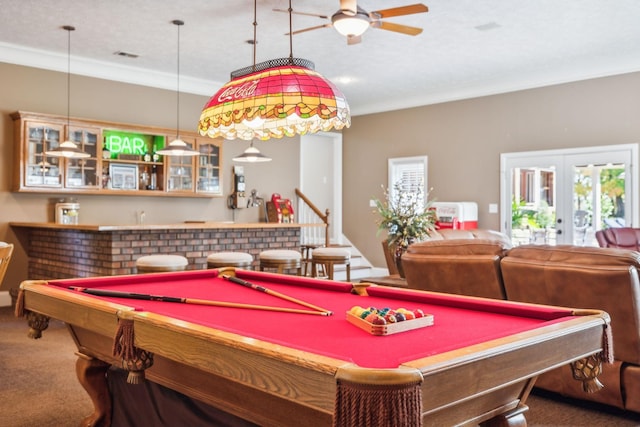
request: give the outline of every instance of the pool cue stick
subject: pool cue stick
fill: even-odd
[[[320,312],[325,312],[331,314],[333,313],[329,310],[325,309],[295,298],[286,295],[266,288],[243,280],[233,276],[226,275],[222,275],[223,278],[232,282],[243,286],[248,287],[257,291],[266,293],[273,296],[316,310]]]
[[[96,289],[77,287],[71,286],[69,289],[85,293],[96,296],[100,296],[133,299],[154,301],[179,303],[211,306],[246,309],[260,310],[304,314],[308,314],[330,316],[331,312],[322,312],[260,305],[226,302],[189,298],[184,298],[146,294],[115,291]]]

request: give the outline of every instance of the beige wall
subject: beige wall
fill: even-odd
[[[55,194],[30,194],[10,192],[14,152],[13,123],[9,115],[17,110],[66,115],[66,74],[0,63],[0,192],[0,240],[17,243],[17,237],[7,223],[14,221],[27,222],[44,222],[54,220],[50,202],[58,198]],[[176,92],[77,76],[71,78],[71,115],[77,117],[171,128],[176,127]],[[239,222],[257,222],[259,217],[257,208],[232,211],[226,207],[226,197],[209,199],[149,197],[93,196],[76,195],[81,207],[79,222],[89,224],[135,224],[137,211],[145,211],[146,223],[155,224],[181,222],[185,220],[235,220]],[[292,198],[299,179],[299,138],[254,143],[257,147],[275,159],[269,163],[245,166],[247,190],[256,189],[261,197],[269,198],[276,191],[284,197]],[[195,131],[201,110],[208,98],[200,96],[181,94],[180,130]],[[17,285],[26,278],[27,259],[22,246],[18,243],[6,277],[0,289],[6,290]],[[249,141],[225,141],[223,148],[223,181],[225,196],[231,192],[232,157],[241,153],[249,146]],[[212,93],[218,89],[211,87]]]
[[[381,186],[387,186],[387,158],[394,157],[428,155],[428,187],[433,189],[432,196],[441,201],[476,201],[479,209],[479,228],[500,229],[499,214],[488,214],[488,204],[499,203],[500,179],[500,153],[575,147],[636,143],[640,141],[640,72],[613,77],[596,79],[498,95],[353,118],[351,127],[343,133],[344,167],[343,180],[344,220],[343,227],[345,234],[375,266],[385,266],[380,243],[385,234],[377,235],[376,217],[369,206],[369,199],[383,197]]]
[[[387,158],[423,155],[429,156],[428,186],[433,188],[432,196],[441,201],[476,201],[479,206],[479,227],[499,229],[499,214],[488,214],[488,203],[499,203],[499,153],[640,142],[640,72],[619,76],[592,80],[353,118],[351,127],[343,132],[343,229],[346,236],[377,266],[385,266],[380,244],[383,235],[376,236],[376,217],[369,206],[369,199],[382,196],[381,186],[387,183]],[[13,154],[13,131],[9,113],[20,110],[66,115],[66,74],[0,63],[0,197],[0,239],[16,243],[16,236],[7,224],[11,221],[47,221],[52,219],[48,202],[54,195],[35,195],[9,192]],[[175,92],[73,76],[71,112],[73,116],[173,128],[175,124]],[[233,212],[227,209],[225,198],[207,199],[95,196],[78,196],[81,206],[81,221],[85,223],[134,223],[136,211],[145,210],[148,223],[178,222],[189,219],[232,220]],[[246,167],[248,189],[256,188],[264,198],[275,192],[291,198],[299,179],[299,139],[256,142],[257,147],[274,158],[274,162]],[[182,94],[181,99],[181,129],[194,130],[206,97]],[[1,289],[8,289],[26,278],[26,256],[19,246]],[[245,149],[249,144],[240,140],[224,143],[224,188],[227,195],[231,186],[231,158]],[[243,211],[236,217],[237,221],[253,221],[257,216],[255,211]]]

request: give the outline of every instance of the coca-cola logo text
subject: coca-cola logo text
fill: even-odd
[[[218,102],[225,102],[233,99],[237,99],[249,97],[253,96],[260,80],[256,80],[250,81],[238,86],[233,86],[229,87],[222,92],[218,97]]]

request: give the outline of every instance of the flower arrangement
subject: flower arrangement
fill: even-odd
[[[375,200],[376,210],[380,217],[378,221],[378,234],[383,230],[388,231],[387,241],[390,247],[394,247],[401,250],[405,249],[413,242],[422,240],[436,229],[435,225],[437,220],[436,211],[432,208],[433,200],[429,200],[427,192],[426,203],[423,199],[423,189],[421,185],[411,190],[401,179],[394,186],[394,191],[390,193],[387,188],[384,192],[385,196],[384,201]]]

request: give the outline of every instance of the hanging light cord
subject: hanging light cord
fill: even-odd
[[[68,41],[67,64],[67,126],[69,129],[70,123],[70,69],[71,41],[71,31],[75,31],[75,27],[66,25],[62,28],[68,31]]]
[[[180,139],[179,136],[180,111],[180,27],[185,23],[180,20],[175,20],[171,22],[178,27],[177,36],[177,82],[176,89],[177,87],[176,94],[177,101],[176,103],[177,107],[176,118],[177,116],[176,133],[176,140]]]
[[[256,55],[257,33],[257,0],[254,0],[254,6],[253,35],[253,70],[255,73],[256,61]]]
[[[291,0],[289,0],[289,6],[288,10],[289,14],[289,29],[290,53],[289,58],[292,64],[293,64],[293,41],[292,20],[292,12],[293,12]]]

